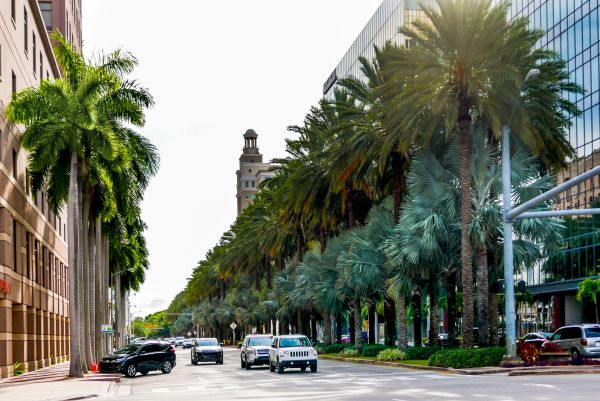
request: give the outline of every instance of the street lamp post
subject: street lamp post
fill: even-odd
[[[502,171],[503,193],[503,215],[504,225],[503,229],[504,241],[504,267],[505,289],[505,311],[506,333],[506,355],[507,359],[516,358],[516,317],[514,287],[513,243],[513,230],[512,221],[507,217],[512,207],[511,200],[511,187],[510,146],[510,126],[513,115],[516,108],[516,103],[507,123],[502,129]],[[527,74],[523,82],[523,84],[532,78],[538,77],[540,73],[539,69],[532,69]]]

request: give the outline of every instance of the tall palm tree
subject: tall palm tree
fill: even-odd
[[[437,0],[437,8],[424,6],[423,10],[429,21],[417,21],[401,30],[403,34],[419,44],[409,51],[402,69],[406,82],[400,96],[395,97],[394,106],[410,112],[397,117],[400,124],[409,127],[419,125],[422,139],[440,134],[438,124],[425,124],[421,116],[429,113],[446,127],[441,133],[449,137],[457,137],[460,143],[459,158],[461,165],[461,279],[463,291],[463,344],[469,348],[473,343],[473,277],[472,272],[473,252],[468,230],[472,221],[470,187],[471,124],[476,118],[485,121],[496,138],[501,135],[501,126],[509,120],[513,105],[517,105],[514,115],[515,134],[536,153],[540,153],[542,138],[557,137],[565,125],[561,118],[557,118],[556,110],[564,106],[557,104],[561,96],[546,86],[553,98],[549,110],[536,109],[541,113],[539,121],[529,114],[533,109],[525,107],[523,99],[519,96],[524,77],[529,70],[539,65],[542,71],[540,86],[557,77],[551,74],[557,70],[545,69],[545,65],[551,63],[555,54],[533,47],[544,33],[528,29],[528,20],[523,18],[508,20],[507,15],[508,4],[503,2],[494,5],[491,0]],[[569,148],[565,142],[557,138],[555,150],[568,154]],[[553,122],[546,131],[540,121]]]

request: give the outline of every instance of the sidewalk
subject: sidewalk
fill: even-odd
[[[0,399],[15,401],[60,401],[76,399],[80,400],[115,394],[120,375],[103,375],[91,373],[80,379],[68,378],[69,362],[25,373],[20,376],[4,379],[0,383]]]

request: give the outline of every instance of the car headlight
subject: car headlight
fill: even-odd
[[[318,354],[318,352],[317,351],[313,349],[312,352],[313,352],[313,356],[317,356]]]
[[[285,351],[284,354],[284,356],[289,357],[290,354],[289,351]]]

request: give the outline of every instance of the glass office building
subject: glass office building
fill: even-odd
[[[566,61],[571,80],[585,88],[585,93],[580,95],[570,95],[570,100],[575,102],[582,113],[571,118],[572,125],[567,135],[575,151],[575,156],[567,169],[558,173],[557,182],[562,183],[600,164],[600,121],[599,76],[600,72],[599,57],[599,17],[598,0],[513,0],[509,12],[509,18],[528,17],[532,28],[540,29],[546,32],[537,45],[542,48],[556,51]],[[539,330],[551,330],[563,325],[596,320],[592,303],[577,301],[575,296],[578,285],[585,277],[596,276],[600,273],[600,217],[581,216],[576,218],[563,220],[567,228],[563,245],[553,252],[545,262],[520,275],[527,285],[527,292],[533,295],[533,302],[522,302],[519,308],[519,329],[521,333]],[[600,177],[596,176],[563,194],[557,200],[556,209],[570,209],[600,207]]]
[[[398,44],[405,44],[403,35],[398,32],[399,28],[418,19],[425,18],[423,13],[420,9],[419,4],[434,4],[434,0],[384,0],[329,77],[324,84],[323,93],[326,98],[332,98],[334,85],[338,80],[351,76],[362,78],[363,76],[359,60],[360,56],[372,61],[375,56],[374,46],[382,48],[388,40]]]

